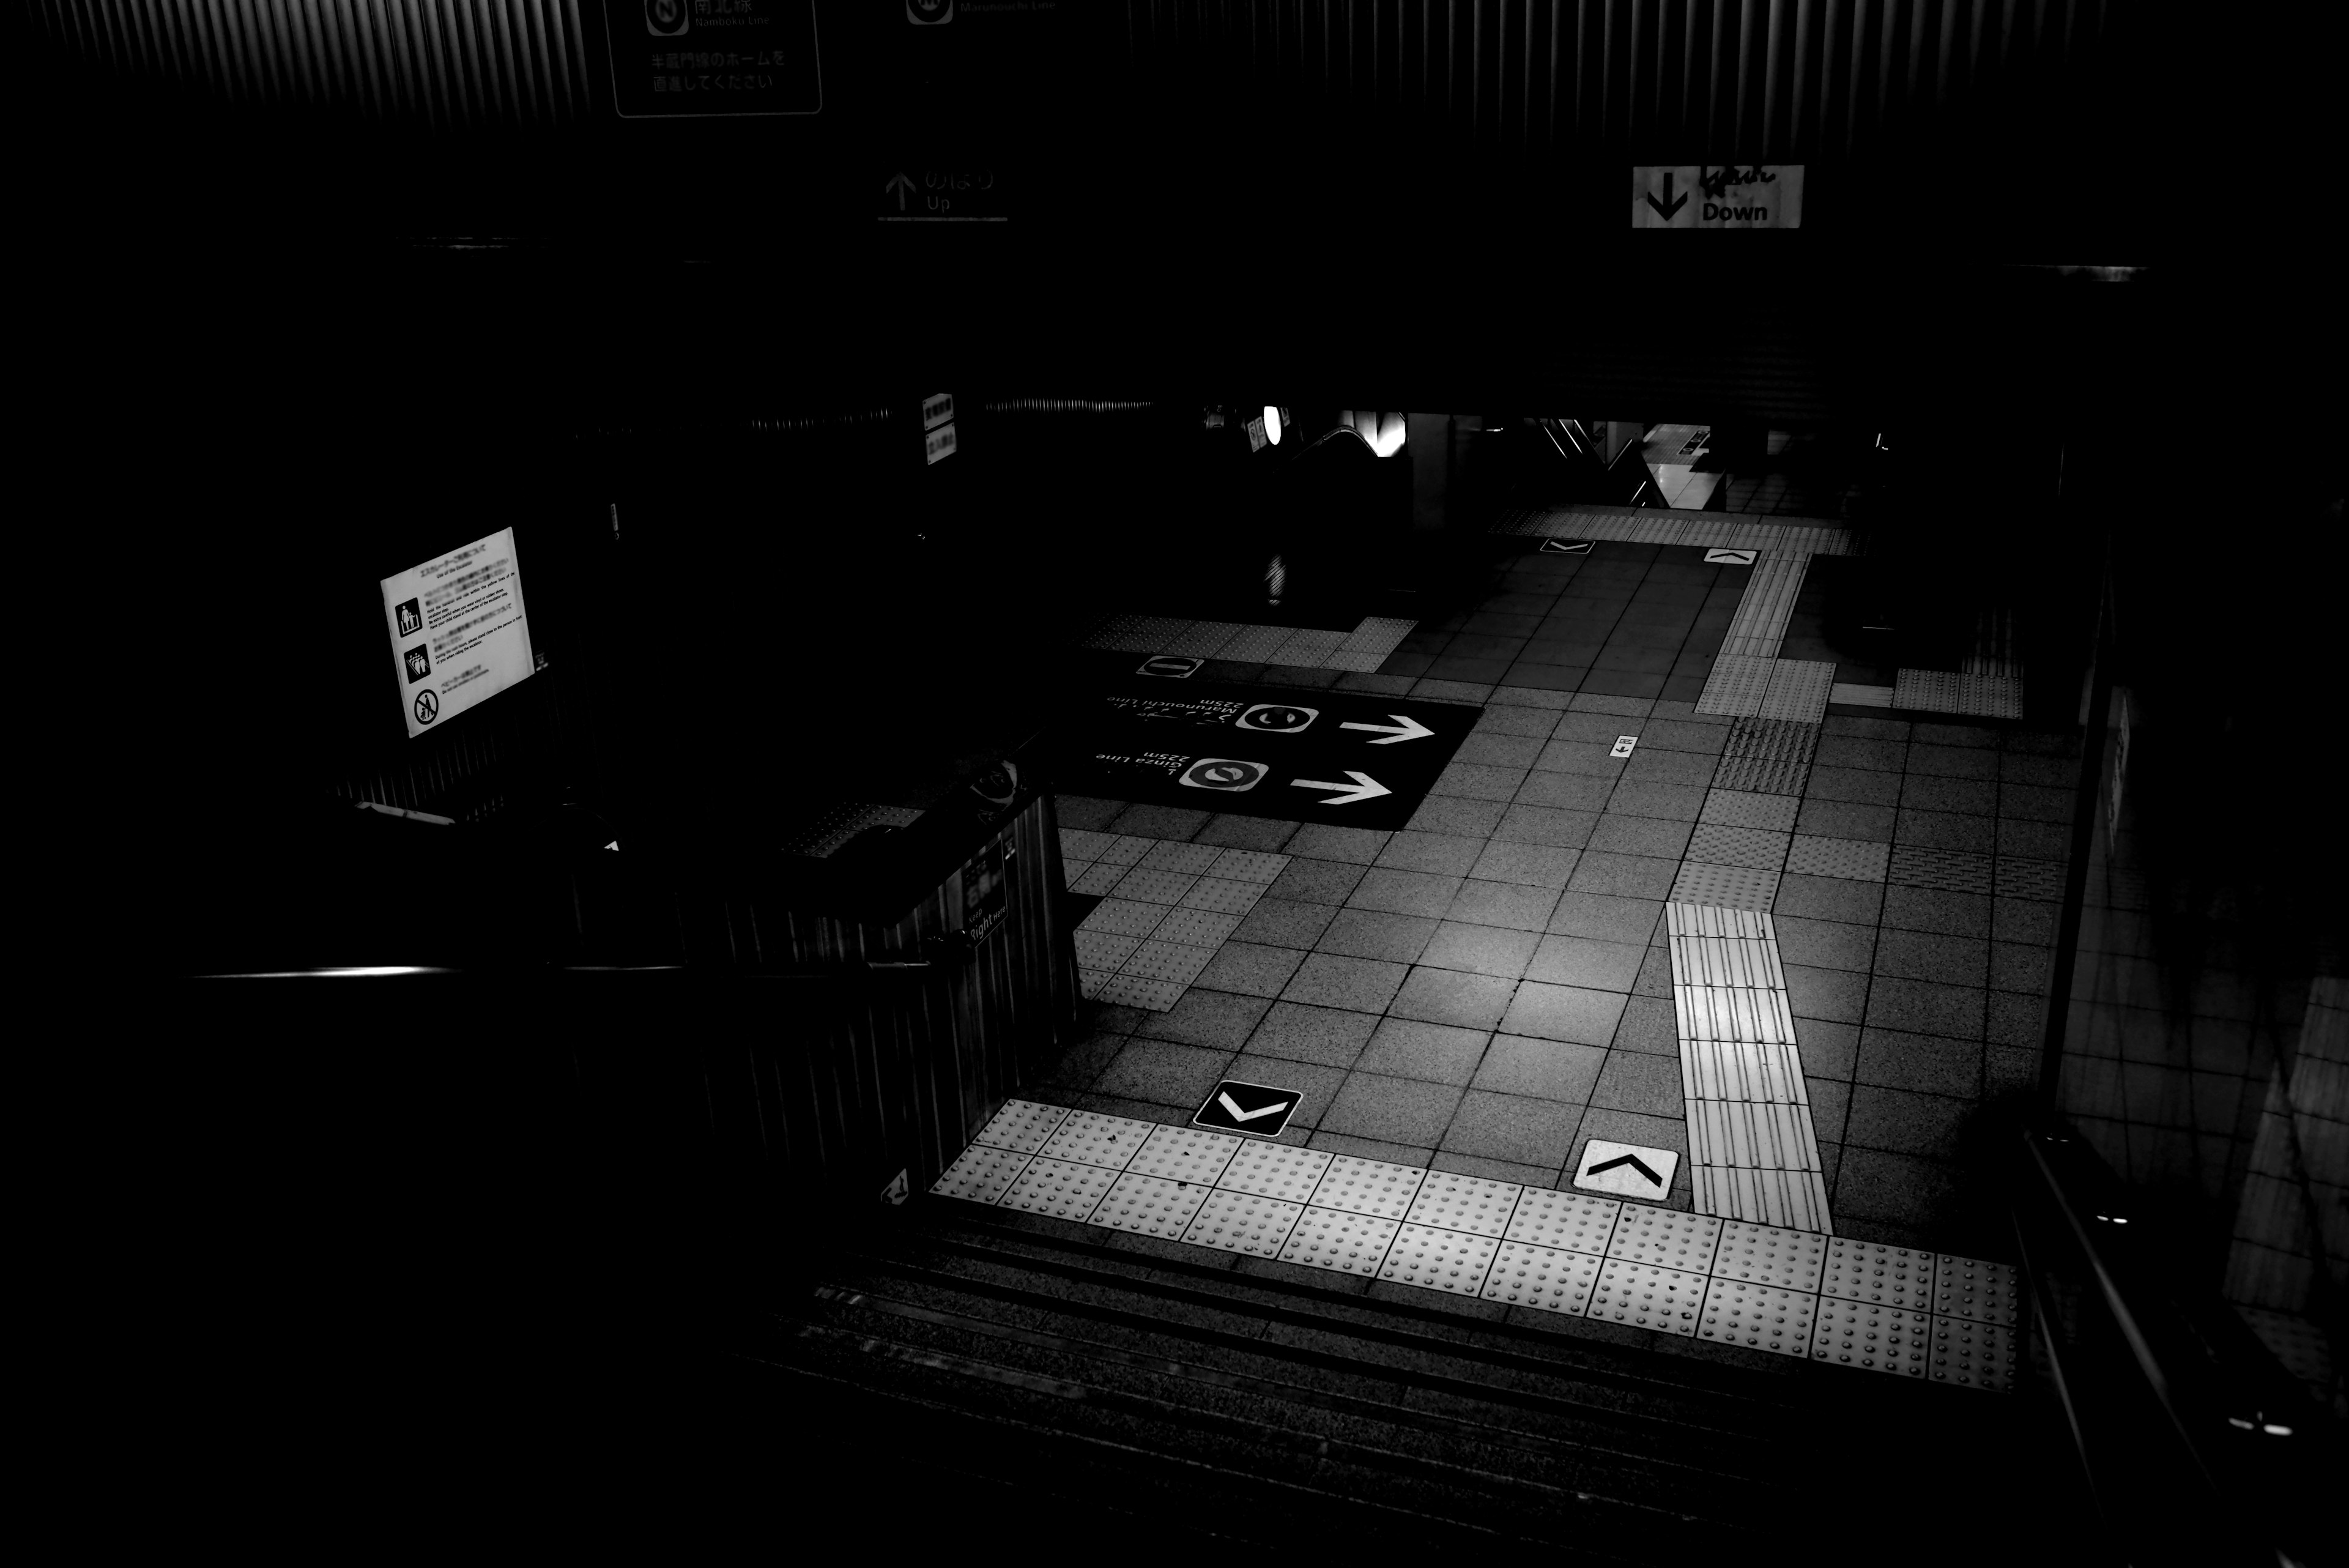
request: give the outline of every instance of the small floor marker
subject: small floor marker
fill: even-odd
[[[1136,673],[1142,675],[1172,678],[1186,678],[1194,674],[1206,662],[1203,659],[1195,657],[1161,655],[1148,659],[1137,669]]]
[[[1673,1151],[1590,1139],[1587,1144],[1573,1183],[1576,1188],[1651,1201],[1661,1201],[1669,1195],[1680,1156]]]
[[[1297,1091],[1232,1081],[1220,1082],[1192,1119],[1195,1126],[1268,1139],[1279,1137],[1301,1099]]]
[[[1759,552],[1754,549],[1721,548],[1709,548],[1702,558],[1706,564],[1719,564],[1746,566],[1754,565]]]
[[[1627,758],[1631,755],[1637,742],[1637,736],[1623,735],[1617,738],[1610,751],[1610,756],[1619,759]]]
[[[1580,540],[1569,540],[1553,538],[1545,540],[1539,548],[1539,553],[1560,554],[1588,554],[1592,548],[1593,541],[1586,539]]]

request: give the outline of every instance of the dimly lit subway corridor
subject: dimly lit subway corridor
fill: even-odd
[[[145,1400],[166,1451],[236,1407],[273,1433],[218,1463],[280,1478],[290,1502],[211,1482],[208,1456],[154,1462],[194,1516],[269,1541],[452,1528],[677,1556],[753,1549],[1530,1548],[1576,1561],[1691,1563],[1855,1547],[1918,1561],[2310,1563],[2337,1560],[2345,1025],[2329,712],[2343,529],[2321,344],[2205,328],[2255,296],[2305,320],[2308,265],[2226,271],[2122,224],[2075,233],[2016,206],[1952,254],[1891,220],[1861,144],[1895,125],[1755,51],[1752,88],[1823,93],[1771,148],[1811,170],[1803,228],[1703,237],[1638,227],[1673,208],[1661,98],[1495,177],[1467,141],[1420,146],[1411,202],[1302,217],[1151,153],[1197,202],[1177,234],[1068,187],[969,243],[825,207],[667,234],[598,205],[670,159],[813,182],[849,146],[755,120],[657,143],[634,99],[570,142],[352,140],[320,205],[148,175],[201,241],[171,296],[132,291],[138,221],[57,189],[59,321],[113,335],[45,357],[79,537],[121,539],[140,628],[105,742],[124,751],[86,932],[134,909],[153,950],[88,993],[110,1023],[105,1106],[173,1176],[119,1175],[123,1268],[196,1328]],[[69,127],[128,137],[154,83],[126,67]],[[1542,168],[1559,211],[1460,216]],[[270,144],[268,106],[189,145]],[[1762,28],[1703,7],[1723,48]]]

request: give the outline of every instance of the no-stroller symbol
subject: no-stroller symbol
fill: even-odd
[[[438,716],[438,705],[437,699],[432,691],[428,690],[419,693],[415,701],[414,709],[418,722],[421,724],[430,724]]]

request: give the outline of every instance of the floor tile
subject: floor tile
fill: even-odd
[[[1835,970],[1816,969],[1784,963],[1790,1012],[1797,1018],[1814,1018],[1858,1023],[1863,1017],[1869,984],[1868,975]]]
[[[1612,1049],[1638,1051],[1678,1059],[1679,1050],[1676,1009],[1669,997],[1632,996],[1628,1001],[1610,1044]]]
[[[1958,777],[1997,778],[1999,754],[1993,746],[1982,744],[1952,745],[1939,743],[1937,735],[1949,732],[1941,727],[1920,723],[1909,747],[1905,770],[1910,774],[1930,774]]]
[[[1971,1107],[1971,1100],[1856,1083],[1847,1122],[1845,1179],[1852,1174],[1855,1158],[1862,1149],[1883,1150],[1939,1160],[1954,1158],[1960,1149],[1960,1131]],[[1889,1212],[1879,1205],[1873,1211],[1880,1214]],[[1837,1199],[1843,1199],[1847,1189],[1838,1189]]]
[[[1988,936],[1992,899],[1988,896],[1892,885],[1884,888],[1881,923],[1889,928],[1961,936]]]
[[[1840,1229],[1850,1229],[1845,1222],[1880,1220],[1913,1221],[1916,1216],[1936,1216],[1952,1203],[1958,1189],[1958,1170],[1945,1160],[1846,1144],[1831,1203]]]
[[[1806,1076],[1805,1092],[1808,1099],[1815,1137],[1821,1145],[1842,1142],[1851,1085],[1841,1078]]]
[[[1430,967],[1462,971],[1515,981],[1523,975],[1543,939],[1537,932],[1446,920],[1413,961]]]
[[[1875,927],[1774,914],[1773,924],[1781,961],[1808,967],[1866,972],[1870,970],[1878,939]]]
[[[1261,945],[1227,939],[1200,974],[1195,984],[1218,992],[1268,998],[1278,996],[1307,955],[1294,949]]]
[[[1621,764],[1624,777],[1634,782],[1659,783],[1702,788],[1712,784],[1719,759],[1709,755],[1660,749],[1640,749]]]
[[[1308,1146],[1318,1151],[1422,1169],[1426,1168],[1435,1151],[1430,1147],[1407,1145],[1319,1129],[1308,1141]]]
[[[1897,813],[1895,807],[1813,797],[1803,800],[1794,830],[1807,836],[1889,843],[1893,837]]]
[[[1486,837],[1410,830],[1394,833],[1373,864],[1376,867],[1390,867],[1446,875],[1464,875],[1485,847]]]
[[[1508,979],[1423,966],[1414,967],[1386,1009],[1395,1016],[1489,1031],[1496,1026],[1509,1006],[1518,983]]]
[[[1697,820],[1708,792],[1697,786],[1627,779],[1618,783],[1603,805],[1607,813],[1637,818],[1652,818],[1684,824]]]
[[[1537,770],[1530,773],[1516,793],[1513,805],[1551,808],[1594,814],[1609,805],[1610,795],[1620,787],[1612,776]],[[1495,812],[1493,820],[1496,826],[1505,812]]]
[[[1312,1005],[1338,1007],[1372,1013],[1384,1012],[1410,971],[1405,964],[1347,957],[1317,951],[1307,959],[1282,994],[1281,1000]]]
[[[1904,777],[1899,805],[1902,809],[1989,815],[1996,812],[1999,788],[1994,779],[1953,777],[1912,772]]]
[[[1270,1004],[1269,999],[1206,990],[1194,984],[1172,1009],[1153,1014],[1136,1031],[1137,1035],[1237,1052],[1257,1025]]]
[[[1677,859],[1689,849],[1691,825],[1685,822],[1627,815],[1611,811],[1602,815],[1592,833],[1587,848],[1598,852],[1656,857]]]
[[[1686,718],[1650,717],[1640,732],[1641,744],[1660,749],[1681,751],[1717,756],[1723,749],[1730,730],[1726,722],[1713,722],[1709,716],[1692,715]]]
[[[1478,1090],[1585,1104],[1609,1053],[1597,1046],[1498,1033],[1492,1036],[1470,1085]]]
[[[1280,899],[1334,905],[1345,903],[1369,868],[1368,865],[1296,858],[1283,870],[1268,889],[1267,902]]]
[[[1869,1026],[1862,1028],[1854,1080],[1859,1084],[1906,1089],[1972,1100],[1981,1097],[1984,1046],[1978,1041],[1963,1041]]]
[[[1507,768],[1455,762],[1448,764],[1431,790],[1435,794],[1502,801],[1510,800],[1526,779],[1528,769],[1516,767]]]
[[[1331,903],[1302,902],[1292,898],[1268,896],[1260,898],[1234,931],[1230,941],[1296,949],[1310,949],[1339,911]]]
[[[1634,986],[1646,951],[1645,945],[1602,941],[1553,934],[1541,938],[1537,949],[1528,950],[1528,964],[1520,971],[1526,977],[1538,981],[1629,993]]]
[[[1068,1046],[1037,1081],[1035,1087],[1090,1088],[1122,1049],[1130,1036],[1104,1032],[1094,1032]]]
[[[1283,851],[1292,856],[1311,859],[1367,865],[1375,861],[1392,835],[1386,833],[1320,824],[1305,824],[1291,838]]]
[[[1513,1183],[1537,1191],[1555,1189],[1561,1171],[1559,1166],[1525,1164],[1516,1161],[1495,1158],[1453,1150],[1438,1149],[1430,1160],[1430,1171],[1448,1172]]]
[[[1354,1067],[1355,1072],[1464,1085],[1475,1075],[1490,1035],[1486,1032],[1391,1016],[1381,1020]]]
[[[1317,1131],[1433,1148],[1449,1123],[1464,1091],[1452,1085],[1356,1072],[1350,1075],[1329,1110],[1321,1117]],[[1500,1158],[1512,1158],[1499,1151],[1472,1150],[1495,1153]]]
[[[1559,1169],[1573,1154],[1577,1129],[1585,1114],[1580,1105],[1557,1100],[1472,1090],[1463,1097],[1439,1145],[1443,1150],[1508,1161],[1516,1164]]]
[[[1583,852],[1576,847],[1497,837],[1481,854],[1468,874],[1478,880],[1561,889],[1570,881]]]
[[[1993,899],[1992,937],[1998,941],[2053,947],[2061,905],[2049,901],[2000,897]]]
[[[1597,893],[1617,897],[1661,899],[1670,893],[1679,866],[1674,859],[1585,852],[1568,884],[1568,891]]]
[[[1505,812],[1493,835],[1494,840],[1533,844],[1568,848],[1582,847],[1599,819],[1597,813],[1512,803]]]
[[[1559,888],[1482,879],[1474,877],[1464,881],[1446,918],[1451,921],[1537,932],[1546,929],[1561,896]]]
[[[1999,942],[1992,944],[1986,982],[1996,990],[2026,993],[2035,997],[2046,994],[2053,955],[2052,949],[2036,943],[2021,944]]]
[[[1105,830],[1113,819],[1125,809],[1125,804],[1094,797],[1061,794],[1054,797],[1055,816],[1061,827],[1095,831]]]
[[[1910,738],[1911,724],[1908,722],[1867,716],[1833,716],[1823,724],[1824,732],[1828,735],[1860,738],[1905,742]]]
[[[1664,905],[1661,899],[1572,891],[1560,894],[1547,924],[1552,934],[1643,946],[1654,937],[1661,924]]]
[[[1576,1134],[1572,1158],[1590,1138],[1670,1150],[1682,1155],[1682,1170],[1674,1175],[1675,1194],[1686,1194],[1687,1127],[1683,1116],[1661,1116],[1609,1107],[1594,1106],[1586,1110]]]
[[[1823,799],[1887,806],[1897,805],[1901,785],[1900,774],[1837,766],[1823,766],[1815,762],[1805,782],[1804,793],[1806,799]]]
[[[1684,1114],[1683,1084],[1680,1063],[1661,1055],[1632,1051],[1610,1052],[1590,1096],[1591,1105],[1664,1117]]]
[[[1869,984],[1864,1023],[1869,1026],[1977,1042],[1982,1038],[1987,994],[1981,989],[1878,975]]]
[[[1373,867],[1368,870],[1347,900],[1349,908],[1437,919],[1447,913],[1464,879],[1460,877]]]
[[[1205,826],[1214,813],[1154,805],[1139,804],[1127,806],[1108,826],[1106,831],[1178,841],[1187,841]]]
[[[2013,993],[1993,991],[1989,993],[1985,1023],[1985,1039],[1997,1045],[2040,1050],[2045,1035],[2047,1002],[2045,997],[2028,993]]]
[[[1954,986],[1982,987],[1988,983],[1990,944],[1979,939],[1888,929],[1881,933],[1872,971],[1879,976],[1933,981]]]
[[[2065,798],[2067,812],[2071,795],[2077,780],[2077,763],[2064,758],[2008,754],[2000,757],[1999,776],[2003,784],[2041,788],[2060,792]]]
[[[1278,1001],[1270,1008],[1245,1044],[1247,1053],[1349,1069],[1367,1043],[1379,1020],[1376,1014]]]
[[[1213,1090],[1235,1053],[1160,1040],[1139,1038],[1130,1041],[1091,1088],[1092,1092],[1195,1109]]]
[[[1454,753],[1454,760],[1458,763],[1516,769],[1530,769],[1547,738],[1486,732],[1472,733],[1463,741]]]
[[[1515,690],[1547,690],[1561,695],[1577,691],[1588,673],[1588,665],[1547,663],[1530,659],[1521,659],[1509,665],[1503,677]]]
[[[1996,853],[2002,857],[2058,863],[2069,857],[2072,836],[2070,826],[2063,823],[2002,819],[1998,821],[1995,836]]]
[[[1533,737],[1546,742],[1554,730],[1559,715],[1557,710],[1506,704],[1487,707],[1475,724],[1472,734],[1490,733]]]
[[[1862,769],[1896,774],[1903,773],[1908,747],[1889,740],[1862,738],[1823,727],[1813,760],[1815,767]]]
[[[1873,926],[1879,922],[1886,889],[1881,883],[1789,874],[1781,877],[1773,909],[1773,916],[1786,915]]]
[[[1408,964],[1416,961],[1439,924],[1433,918],[1402,915],[1358,908],[1341,909],[1314,946],[1318,951]]]
[[[1601,990],[1528,981],[1520,984],[1498,1024],[1502,1033],[1601,1046],[1610,1042],[1627,999],[1619,993]]]
[[[1410,832],[1451,835],[1487,839],[1506,809],[1506,802],[1473,800],[1466,797],[1426,795],[1410,821]]]
[[[1856,1067],[1860,1029],[1855,1022],[1824,1020],[1796,1013],[1794,1019],[1798,1054],[1806,1075],[1851,1080]]]
[[[1983,856],[1994,853],[1997,845],[1996,820],[1990,816],[1911,810],[1904,807],[1898,812],[1894,834],[1895,843]]]

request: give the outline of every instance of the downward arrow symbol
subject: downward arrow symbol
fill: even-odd
[[[1243,1111],[1228,1094],[1222,1094],[1218,1096],[1219,1103],[1237,1122],[1257,1119],[1288,1109],[1290,1102],[1280,1102],[1252,1111]]]
[[[1675,199],[1672,192],[1674,174],[1668,170],[1663,175],[1663,199],[1661,202],[1653,192],[1646,195],[1645,200],[1659,217],[1668,223],[1686,202],[1688,199],[1684,193]]]

